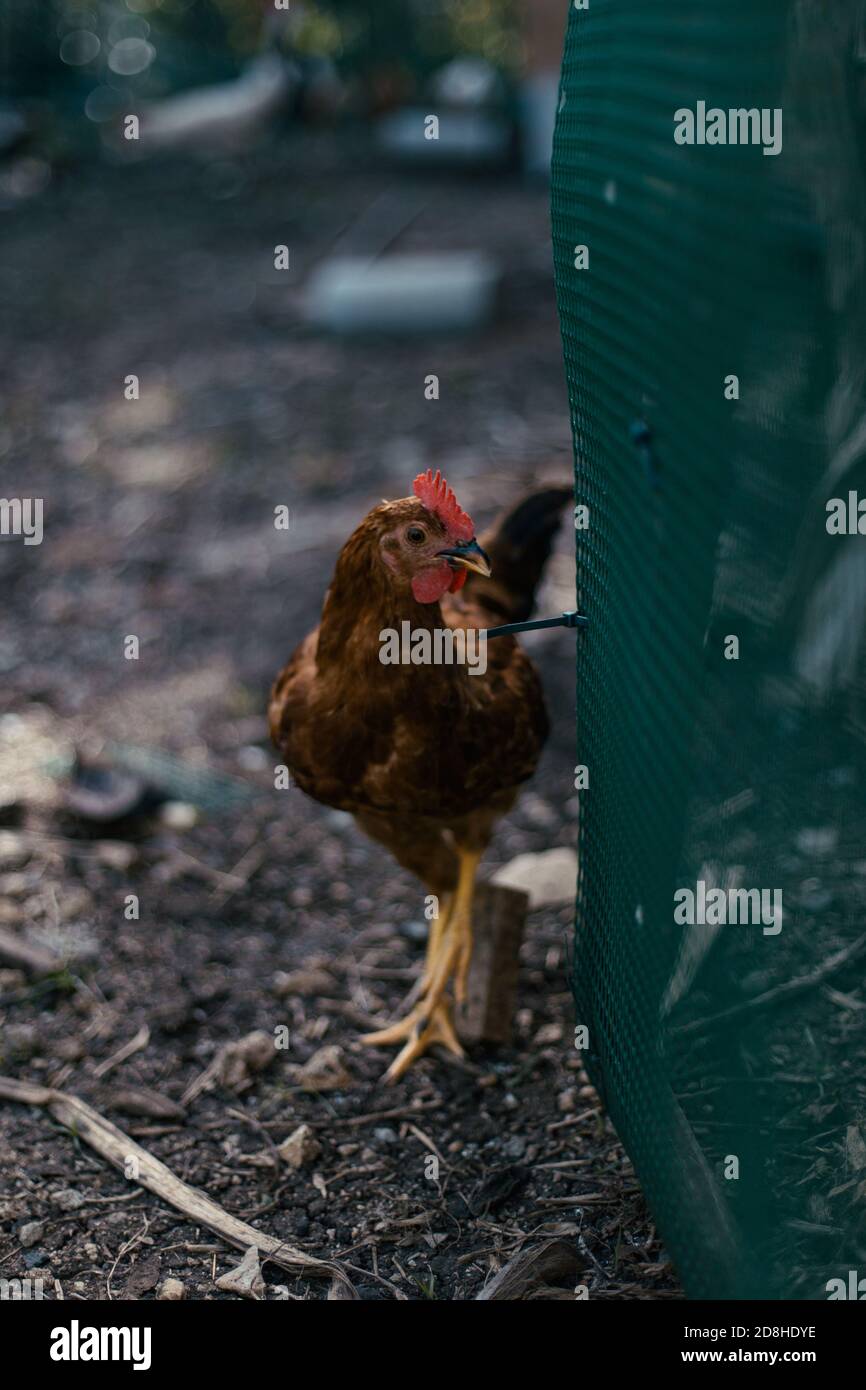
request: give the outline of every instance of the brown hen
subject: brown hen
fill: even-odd
[[[318,627],[300,645],[274,684],[269,710],[271,734],[298,786],[315,800],[352,813],[360,827],[420,879],[439,902],[439,915],[431,922],[426,963],[413,1009],[396,1024],[364,1039],[374,1045],[404,1044],[386,1075],[394,1080],[435,1041],[460,1055],[447,993],[451,981],[457,1003],[463,1002],[472,947],[472,900],[476,869],[497,821],[514,803],[521,783],[533,774],[549,727],[537,672],[511,635],[494,638],[456,664],[384,664],[388,634],[410,635],[417,655],[431,657],[446,630],[479,630],[527,618],[563,507],[571,496],[570,488],[549,488],[524,499],[478,544],[472,523],[443,479],[428,472],[414,481],[414,496],[378,505],[364,519],[342,548]]]

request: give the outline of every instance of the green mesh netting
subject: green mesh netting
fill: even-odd
[[[866,883],[865,535],[829,535],[827,502],[866,492],[866,10],[863,0],[589,0],[588,9],[570,8],[553,165],[553,226],[558,297],[575,442],[577,501],[589,507],[589,529],[577,532],[579,602],[591,625],[578,641],[578,758],[590,771],[581,804],[575,974],[577,1021],[589,1027],[588,1064],[636,1168],[690,1297],[828,1298],[827,1281],[866,1275]],[[677,144],[674,112],[707,108],[782,110],[782,151],[774,157],[755,144]],[[782,891],[782,931],[770,923],[678,925],[674,893],[701,883],[741,910],[730,889]],[[588,268],[575,269],[576,246],[588,247]]]

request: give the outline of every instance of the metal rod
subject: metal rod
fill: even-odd
[[[521,632],[558,627],[575,628],[589,626],[589,618],[575,611],[564,613],[557,617],[508,624],[484,630],[486,637],[492,637]]]

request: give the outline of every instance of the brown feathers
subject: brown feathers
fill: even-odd
[[[523,528],[517,507],[490,539],[493,579],[471,573],[462,594],[444,593],[440,602],[418,602],[417,569],[442,564],[445,548],[470,540],[472,524],[439,474],[421,479],[420,495],[374,508],[342,547],[319,626],[296,651],[274,685],[269,712],[272,736],[300,789],[325,804],[353,812],[362,826],[437,892],[453,886],[453,856],[445,831],[459,843],[484,848],[496,818],[511,806],[520,783],[532,775],[548,729],[540,683],[532,665],[511,636],[491,640],[486,647],[486,669],[481,675],[460,664],[382,664],[383,633],[408,622],[413,633],[487,628],[501,621],[510,601],[509,590],[495,577],[497,544],[503,555],[505,583],[515,582],[514,604],[525,607],[550,546],[551,516],[570,493],[563,492]]]

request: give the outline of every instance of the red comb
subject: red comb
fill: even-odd
[[[415,494],[426,508],[437,516],[446,528],[460,540],[470,540],[474,535],[474,525],[467,513],[460,508],[453,491],[443,478],[439,470],[433,475],[431,468],[425,473],[419,474],[414,481],[413,490]]]

